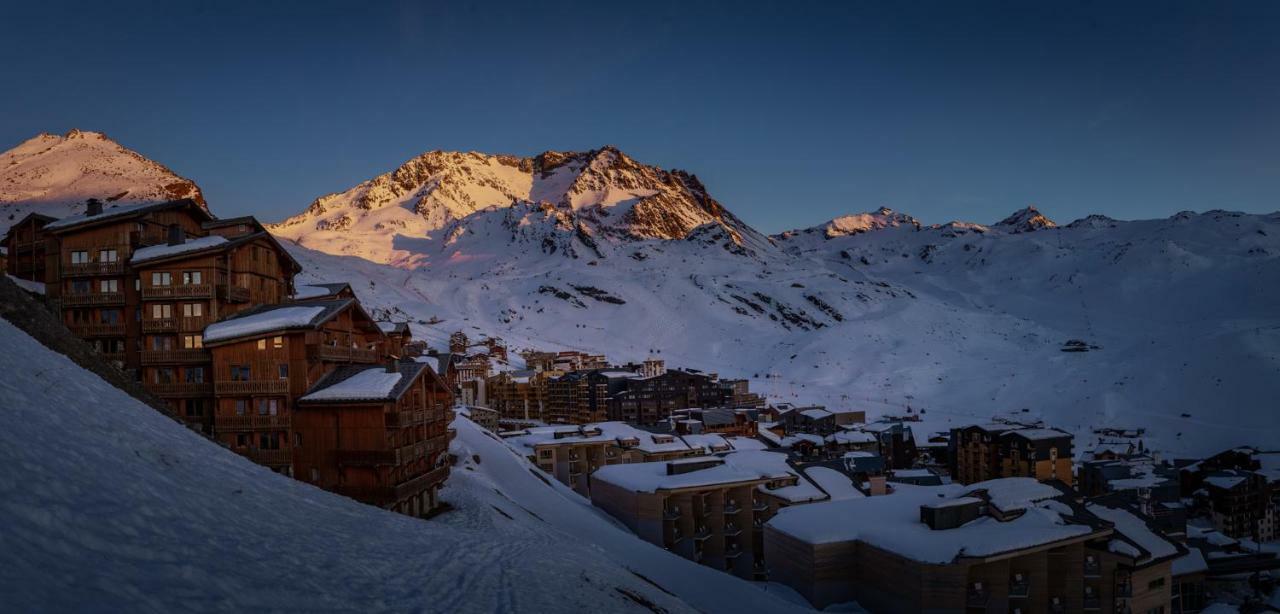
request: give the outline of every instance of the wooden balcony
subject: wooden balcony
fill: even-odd
[[[292,464],[292,455],[290,450],[271,450],[249,449],[239,451],[245,456],[257,463],[268,466],[288,466]]]
[[[95,323],[87,324],[83,323],[68,324],[68,327],[72,333],[81,337],[98,337],[109,336],[116,337],[125,335],[125,325],[122,323],[117,324]]]
[[[222,286],[222,293],[226,301],[235,303],[240,302],[248,302],[250,299],[250,293],[249,289],[241,286],[232,285]]]
[[[335,450],[335,460],[339,466],[391,466],[400,464],[400,458],[399,449],[394,450]]]
[[[142,289],[142,300],[200,299],[214,299],[214,286],[210,284],[192,284],[188,285],[156,286]]]
[[[141,352],[141,364],[146,365],[171,364],[191,364],[210,363],[212,354],[206,349],[175,349],[173,350],[145,350]]]
[[[291,415],[261,415],[254,414],[241,416],[215,416],[215,429],[219,432],[239,432],[261,430],[288,430],[291,426]]]
[[[338,485],[333,488],[333,492],[367,503],[380,506],[388,505],[425,491],[445,481],[449,474],[449,466],[437,468],[404,481],[393,486]]]
[[[314,360],[337,362],[375,363],[379,360],[378,351],[365,349],[317,344],[310,344],[306,346],[308,358]]]
[[[409,479],[396,485],[395,488],[397,498],[402,499],[407,497],[429,489],[434,486],[441,484],[446,480],[449,474],[449,466],[445,465],[437,468],[415,477]]]
[[[60,300],[63,307],[87,306],[108,305],[120,305],[124,304],[125,300],[123,293],[115,292],[117,293],[67,293],[62,295]]]
[[[125,352],[101,352],[101,356],[106,360],[111,361],[116,361],[123,362],[126,360],[126,356]]]
[[[288,394],[289,380],[251,380],[249,381],[221,381],[215,383],[215,392],[219,395],[253,395]]]
[[[426,415],[426,411],[403,411],[399,412],[393,412],[386,414],[386,422],[387,428],[399,428],[415,426],[425,424]]]
[[[111,275],[117,275],[122,274],[124,270],[123,261],[117,261],[115,262],[98,262],[86,263],[64,264],[62,274],[65,277]]]
[[[213,396],[214,389],[212,384],[208,382],[196,383],[187,383],[169,383],[165,384],[149,383],[145,383],[144,386],[155,395],[162,397],[173,397],[177,398],[188,397],[209,397]]]
[[[177,332],[177,319],[173,318],[159,318],[157,319],[143,319],[141,325],[142,332],[147,333],[152,333]]]

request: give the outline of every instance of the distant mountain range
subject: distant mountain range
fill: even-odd
[[[416,325],[418,335],[439,343],[453,330],[502,336],[514,346],[594,350],[621,362],[660,353],[670,364],[753,378],[753,386],[782,399],[864,407],[872,413],[911,413],[923,418],[916,430],[938,430],[998,413],[1044,420],[1079,434],[1082,447],[1094,426],[1148,427],[1150,445],[1172,454],[1206,453],[1229,445],[1280,441],[1280,417],[1273,409],[1280,383],[1280,214],[1185,213],[1159,220],[1119,221],[1096,214],[1060,227],[1035,208],[1025,208],[996,223],[927,223],[888,209],[844,216],[816,226],[766,237],[735,216],[691,173],[643,165],[610,146],[587,152],[548,152],[532,157],[432,151],[341,193],[322,196],[298,215],[272,226],[304,265],[303,281],[349,281],[379,314],[419,322],[440,318],[439,326]],[[40,193],[17,207],[61,207],[91,194],[42,186],[37,175],[4,175],[4,194]],[[112,189],[140,195],[166,183],[144,170],[120,173]],[[1062,352],[1073,339],[1095,348],[1086,352]],[[122,160],[118,153],[103,144],[104,160]],[[80,186],[73,176],[57,185]]]

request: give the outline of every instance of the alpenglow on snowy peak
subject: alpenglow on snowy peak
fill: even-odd
[[[1015,212],[994,226],[1012,232],[1030,232],[1047,228],[1056,228],[1057,224],[1042,214],[1032,205]]]
[[[274,233],[308,247],[335,254],[354,255],[379,262],[404,263],[408,254],[444,245],[446,238],[467,232],[467,217],[517,208],[507,214],[514,230],[543,222],[578,235],[589,244],[602,239],[624,241],[640,239],[683,240],[699,227],[709,224],[723,228],[737,243],[764,247],[769,240],[745,224],[712,198],[694,174],[639,163],[612,146],[585,152],[548,151],[532,157],[439,151],[423,153],[392,171],[363,182],[346,191],[318,198],[302,213],[270,227]],[[432,234],[437,243],[417,243]]]
[[[132,204],[190,198],[205,207],[205,201],[200,189],[195,183],[176,174],[166,167],[122,146],[102,133],[74,129],[62,136],[42,133],[0,154],[0,233],[29,213],[35,212],[60,218],[83,212],[87,199],[96,198],[107,204]]]

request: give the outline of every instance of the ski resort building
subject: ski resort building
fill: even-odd
[[[652,425],[666,422],[674,410],[703,407],[724,407],[733,400],[733,389],[721,385],[717,378],[703,374],[672,369],[652,377],[632,379],[626,382],[625,388],[610,397],[607,410],[610,419],[637,424]]]
[[[35,213],[30,213],[9,228],[3,239],[3,245],[6,249],[5,269],[9,276],[47,284],[46,272],[47,268],[46,238],[43,232],[44,227],[57,218]]]
[[[854,600],[871,612],[928,611],[1039,612],[1171,612],[1174,560],[1186,554],[1186,549],[1162,536],[1130,509],[1081,504],[1069,487],[1059,483],[1043,483],[1030,478],[1005,478],[963,486],[956,484],[932,487],[899,485],[893,495],[828,502],[784,509],[765,526],[764,547],[771,579],[792,586],[818,608]]]
[[[828,495],[789,466],[785,454],[766,451],[738,451],[719,456],[706,456],[659,462],[608,465],[592,474],[591,500],[593,504],[615,517],[643,539],[696,562],[702,563],[747,579],[767,580],[768,567],[765,561],[763,528],[766,522],[783,507],[827,499]]]
[[[956,481],[969,484],[1005,477],[1032,477],[1040,481],[1057,480],[1070,484],[1073,480],[1072,449],[1072,435],[1055,429],[1045,428],[1029,428],[1011,424],[998,423],[974,425],[951,429],[951,474]]]
[[[292,418],[292,457],[296,478],[369,504],[416,516],[438,508],[438,492],[448,475],[448,425],[452,420],[452,394],[445,383],[426,364],[407,360],[390,360],[384,365],[355,364],[340,366],[321,377],[296,403]]]

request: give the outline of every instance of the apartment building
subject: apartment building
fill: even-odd
[[[765,451],[739,451],[720,456],[705,456],[666,461],[611,465],[601,468],[592,475],[593,484],[590,495],[593,504],[620,520],[642,539],[692,560],[733,574],[746,579],[765,580],[769,570],[764,558],[763,526],[781,507],[827,499],[827,495],[790,467],[784,454]]]
[[[327,374],[343,365],[379,363],[385,355],[386,336],[354,298],[262,306],[244,311],[207,327],[202,342],[210,350],[215,401],[213,425],[215,436],[223,445],[277,471],[292,475],[293,445],[290,436],[294,403]]]
[[[630,379],[625,383],[625,388],[610,397],[608,411],[609,419],[645,425],[652,425],[666,422],[674,410],[703,407],[724,407],[733,400],[733,389],[722,386],[717,378],[703,374],[672,369],[655,376]]]
[[[817,607],[855,600],[871,612],[927,611],[982,612],[1171,612],[1173,579],[1172,562],[1186,554],[1185,548],[1161,536],[1140,517],[1126,509],[1080,504],[1072,489],[1060,483],[1042,483],[1030,478],[1003,478],[971,485],[899,486],[893,495],[836,501],[785,509],[766,525],[764,543],[772,580],[790,585]]]
[[[1038,480],[1059,480],[1069,484],[1073,482],[1072,445],[1073,437],[1070,433],[1048,428],[1031,428],[1011,424],[997,423],[973,425],[952,429],[950,469],[954,480],[967,484],[1005,477],[1032,477]]]
[[[363,502],[414,516],[424,515],[439,507],[438,493],[449,473],[447,454],[452,397],[446,383],[424,363],[391,359],[384,365],[343,365],[327,373],[297,400],[292,416],[292,457],[296,478]]]
[[[5,270],[10,276],[42,283],[47,283],[46,270],[47,266],[46,239],[42,229],[48,224],[58,219],[37,213],[30,213],[10,227],[3,239],[2,243],[6,250]]]

